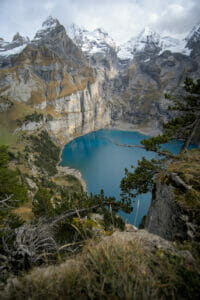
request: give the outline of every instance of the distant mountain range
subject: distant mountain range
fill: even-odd
[[[75,24],[72,24],[66,28],[67,33],[77,46],[81,48],[84,53],[91,55],[97,53],[107,53],[110,47],[115,50],[119,59],[124,60],[132,60],[137,53],[151,50],[153,54],[155,52],[159,55],[168,50],[174,53],[180,53],[189,56],[192,50],[190,46],[200,40],[200,24],[197,24],[191,31],[188,36],[181,40],[168,36],[162,36],[158,33],[148,27],[145,27],[138,36],[132,38],[122,45],[118,45],[103,28],[98,28],[92,31],[88,31],[88,30]],[[58,25],[59,21],[49,16],[43,23],[41,29],[37,31],[33,40],[32,41],[27,37],[23,37],[18,33],[14,35],[12,42],[7,42],[0,38],[0,54],[5,56],[17,54],[24,49],[25,45],[36,42],[49,33],[54,28]]]
[[[147,27],[136,37],[131,38],[128,42],[122,45],[117,45],[107,32],[100,28],[90,31],[73,24],[66,29],[55,18],[49,17],[43,23],[41,28],[36,33],[34,39],[30,41],[28,37],[22,37],[18,32],[10,43],[0,39],[0,111],[12,108],[19,103],[25,103],[28,111],[30,108],[52,116],[51,118],[40,124],[24,124],[21,128],[28,131],[43,126],[59,139],[63,141],[74,136],[107,126],[122,127],[141,130],[152,135],[161,131],[163,121],[170,119],[172,113],[168,111],[168,101],[164,97],[164,92],[177,93],[182,92],[184,79],[187,75],[196,79],[200,77],[200,24],[197,24],[186,38],[182,40],[175,39],[171,37],[163,37]],[[15,120],[11,121],[12,128],[18,130]],[[11,101],[16,105],[11,106],[4,100]]]

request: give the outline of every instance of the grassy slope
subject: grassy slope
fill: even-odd
[[[169,164],[168,169],[170,172],[174,172],[178,174],[191,189],[187,191],[182,191],[179,189],[175,189],[176,197],[176,201],[188,212],[191,221],[200,225],[200,150],[192,150],[184,154],[183,156]]]
[[[7,289],[6,299],[92,299],[193,299],[198,299],[200,277],[196,272],[196,267],[192,262],[170,252],[166,252],[156,248],[152,251],[146,250],[140,240],[134,242],[122,240],[118,237],[117,239],[109,239],[98,244],[93,243],[85,248],[83,253],[73,258],[58,266],[50,266],[46,268],[40,268],[34,269],[31,273],[16,281],[11,282]]]

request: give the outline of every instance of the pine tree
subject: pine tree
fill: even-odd
[[[161,144],[167,143],[172,139],[179,139],[183,140],[183,145],[179,154],[183,154],[187,149],[192,140],[192,139],[195,134],[199,134],[200,126],[200,78],[195,83],[191,78],[187,77],[185,80],[184,85],[185,94],[180,97],[175,98],[168,94],[164,96],[173,102],[173,105],[168,109],[179,112],[177,116],[168,122],[163,124],[163,134],[149,139],[142,140],[141,143],[147,151],[154,151],[163,156],[160,160],[154,160],[149,161],[144,158],[140,161],[138,161],[138,166],[132,173],[125,168],[125,176],[122,180],[120,185],[122,193],[121,195],[122,199],[129,200],[136,197],[140,194],[150,192],[152,191],[154,184],[154,180],[157,173],[163,171],[168,175],[165,167],[165,163],[168,158],[175,158],[175,156],[167,151],[161,151]],[[178,183],[184,185],[180,180],[179,176],[175,174],[173,180],[180,182]]]
[[[163,128],[164,130],[163,134],[152,138],[148,140],[143,140],[141,143],[145,146],[146,150],[156,151],[159,152],[160,148],[160,144],[168,143],[170,139],[179,139],[183,140],[183,145],[181,149],[180,153],[184,153],[187,149],[193,138],[195,134],[199,134],[198,132],[200,128],[200,78],[195,83],[192,78],[186,77],[184,84],[185,94],[181,96],[177,97],[173,97],[169,94],[165,94],[166,98],[173,102],[169,109],[177,112],[179,116],[177,116],[168,122],[163,124]]]

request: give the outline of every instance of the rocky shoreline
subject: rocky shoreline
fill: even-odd
[[[69,166],[57,166],[58,173],[57,176],[64,175],[72,175],[78,179],[81,183],[83,187],[84,192],[87,192],[87,186],[85,180],[84,180],[80,171],[76,169],[68,167]]]

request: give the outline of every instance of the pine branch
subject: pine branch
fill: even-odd
[[[73,216],[77,216],[78,214],[92,211],[103,206],[107,206],[111,205],[112,206],[119,207],[121,206],[120,203],[114,202],[104,202],[93,206],[85,208],[80,208],[75,210],[71,210],[59,216],[53,220],[50,224],[51,228],[52,227],[59,222],[67,218],[69,218]]]

